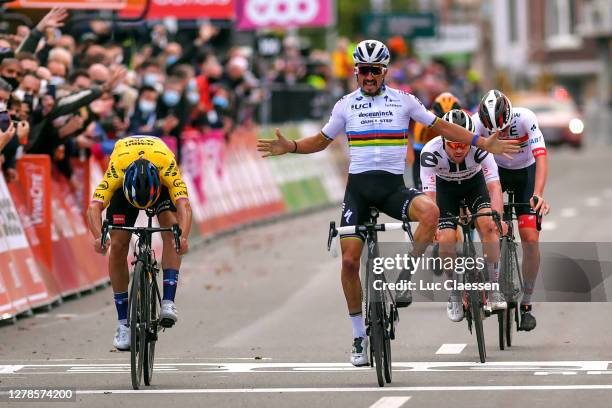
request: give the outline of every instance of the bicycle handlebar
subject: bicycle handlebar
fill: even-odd
[[[378,224],[368,224],[353,226],[336,227],[334,221],[330,222],[330,224],[327,247],[329,252],[331,247],[333,238],[334,238],[340,234],[363,232],[368,232],[368,230],[379,231],[384,231],[403,230],[409,233],[410,229],[408,220],[405,218],[403,222],[386,223]]]
[[[495,210],[489,212],[461,215],[456,216],[440,218],[439,221],[447,221],[456,222],[460,225],[469,225],[474,223],[476,218],[481,217],[492,217],[500,234],[502,230],[500,214]]]
[[[148,233],[152,234],[158,232],[171,232],[173,233],[176,250],[178,253],[180,250],[180,236],[183,234],[178,224],[173,224],[171,228],[141,227],[129,227],[110,225],[107,220],[104,220],[102,228],[101,246],[104,247],[108,239],[108,234],[110,230],[121,230],[128,231],[134,233],[140,237]]]
[[[531,207],[531,203],[518,203],[512,202],[510,203],[504,203],[504,207],[511,207],[517,208],[527,206]],[[541,231],[542,221],[542,216],[538,213],[536,211],[536,225],[537,231]],[[537,206],[538,201],[539,201],[537,196],[533,196],[534,204],[534,206]]]

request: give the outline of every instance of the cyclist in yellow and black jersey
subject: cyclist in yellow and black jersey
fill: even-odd
[[[163,247],[162,263],[163,273],[163,298],[160,313],[160,322],[166,327],[172,326],[178,319],[174,301],[181,260],[180,256],[188,251],[187,239],[190,229],[192,216],[186,187],[183,181],[174,155],[161,139],[150,136],[132,136],[119,140],[116,144],[103,179],[96,189],[87,213],[89,227],[95,239],[95,251],[104,254],[108,248],[108,243],[102,248],[101,241],[102,211],[107,207],[106,218],[111,225],[133,226],[141,209],[153,208],[161,227],[170,227],[177,222],[182,232],[179,252],[175,249],[172,233],[162,233]],[[113,230],[110,234],[110,242],[109,271],[119,322],[113,344],[119,350],[129,350],[130,346],[129,330],[126,325],[128,308],[128,291],[129,277],[127,259],[131,235],[129,231]]]

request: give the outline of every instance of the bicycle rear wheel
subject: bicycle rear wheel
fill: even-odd
[[[506,310],[500,310],[496,311],[497,316],[498,320],[498,330],[499,346],[500,350],[505,350],[506,322],[507,318],[506,313],[507,308]]]
[[[139,389],[141,383],[143,371],[145,341],[143,303],[144,294],[142,288],[141,276],[143,268],[143,262],[137,261],[132,278],[132,283],[129,301],[130,317],[130,337],[131,377],[132,385],[135,390]]]
[[[372,362],[376,370],[378,383],[380,387],[384,387],[385,382],[384,375],[383,359],[384,337],[384,329],[382,317],[382,304],[378,301],[370,303],[370,344],[372,356],[373,357]]]
[[[147,340],[145,349],[144,364],[144,381],[145,385],[150,386],[153,375],[155,348],[157,337],[157,310],[158,302],[156,290],[156,286],[152,281],[146,285],[148,290],[147,297],[149,306],[146,314],[148,318],[147,331]]]

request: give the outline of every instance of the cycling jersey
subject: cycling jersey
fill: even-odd
[[[512,116],[509,134],[503,139],[512,140],[519,140],[520,149],[518,153],[514,153],[510,159],[502,155],[495,155],[495,159],[499,167],[507,169],[523,169],[535,163],[535,157],[546,155],[546,148],[544,138],[538,124],[535,114],[530,110],[526,108],[514,107],[512,111]],[[482,136],[487,137],[493,134],[481,122],[477,114],[472,115],[476,128],[476,133]]]
[[[446,181],[459,184],[473,177],[482,170],[486,184],[499,179],[498,170],[495,160],[492,155],[481,149],[470,145],[470,149],[463,162],[458,164],[451,160],[445,150],[442,136],[437,136],[425,145],[421,153],[421,180],[423,187],[423,191],[436,192],[436,176]]]
[[[395,174],[404,174],[409,123],[411,118],[428,126],[432,125],[436,121],[436,116],[425,108],[421,102],[414,95],[384,86],[378,95],[368,96],[357,90],[345,96],[336,103],[331,114],[329,121],[322,129],[322,134],[331,141],[344,131],[347,136],[349,145],[350,157],[349,173],[353,174],[378,170],[385,171]]]
[[[173,205],[179,199],[188,197],[186,186],[182,179],[174,154],[161,139],[151,136],[131,136],[118,140],[111,155],[109,164],[103,179],[94,192],[93,201],[102,202],[105,209],[107,207],[114,192],[122,187],[124,174],[130,164],[141,157],[153,163],[159,171],[161,182],[168,189]]]

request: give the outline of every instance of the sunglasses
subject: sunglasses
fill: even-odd
[[[367,76],[369,72],[370,73],[375,76],[381,75],[383,71],[383,68],[378,66],[360,66],[357,68],[360,75]]]
[[[463,143],[453,142],[449,142],[447,141],[446,143],[449,148],[454,150],[457,149],[466,149],[468,145]]]

